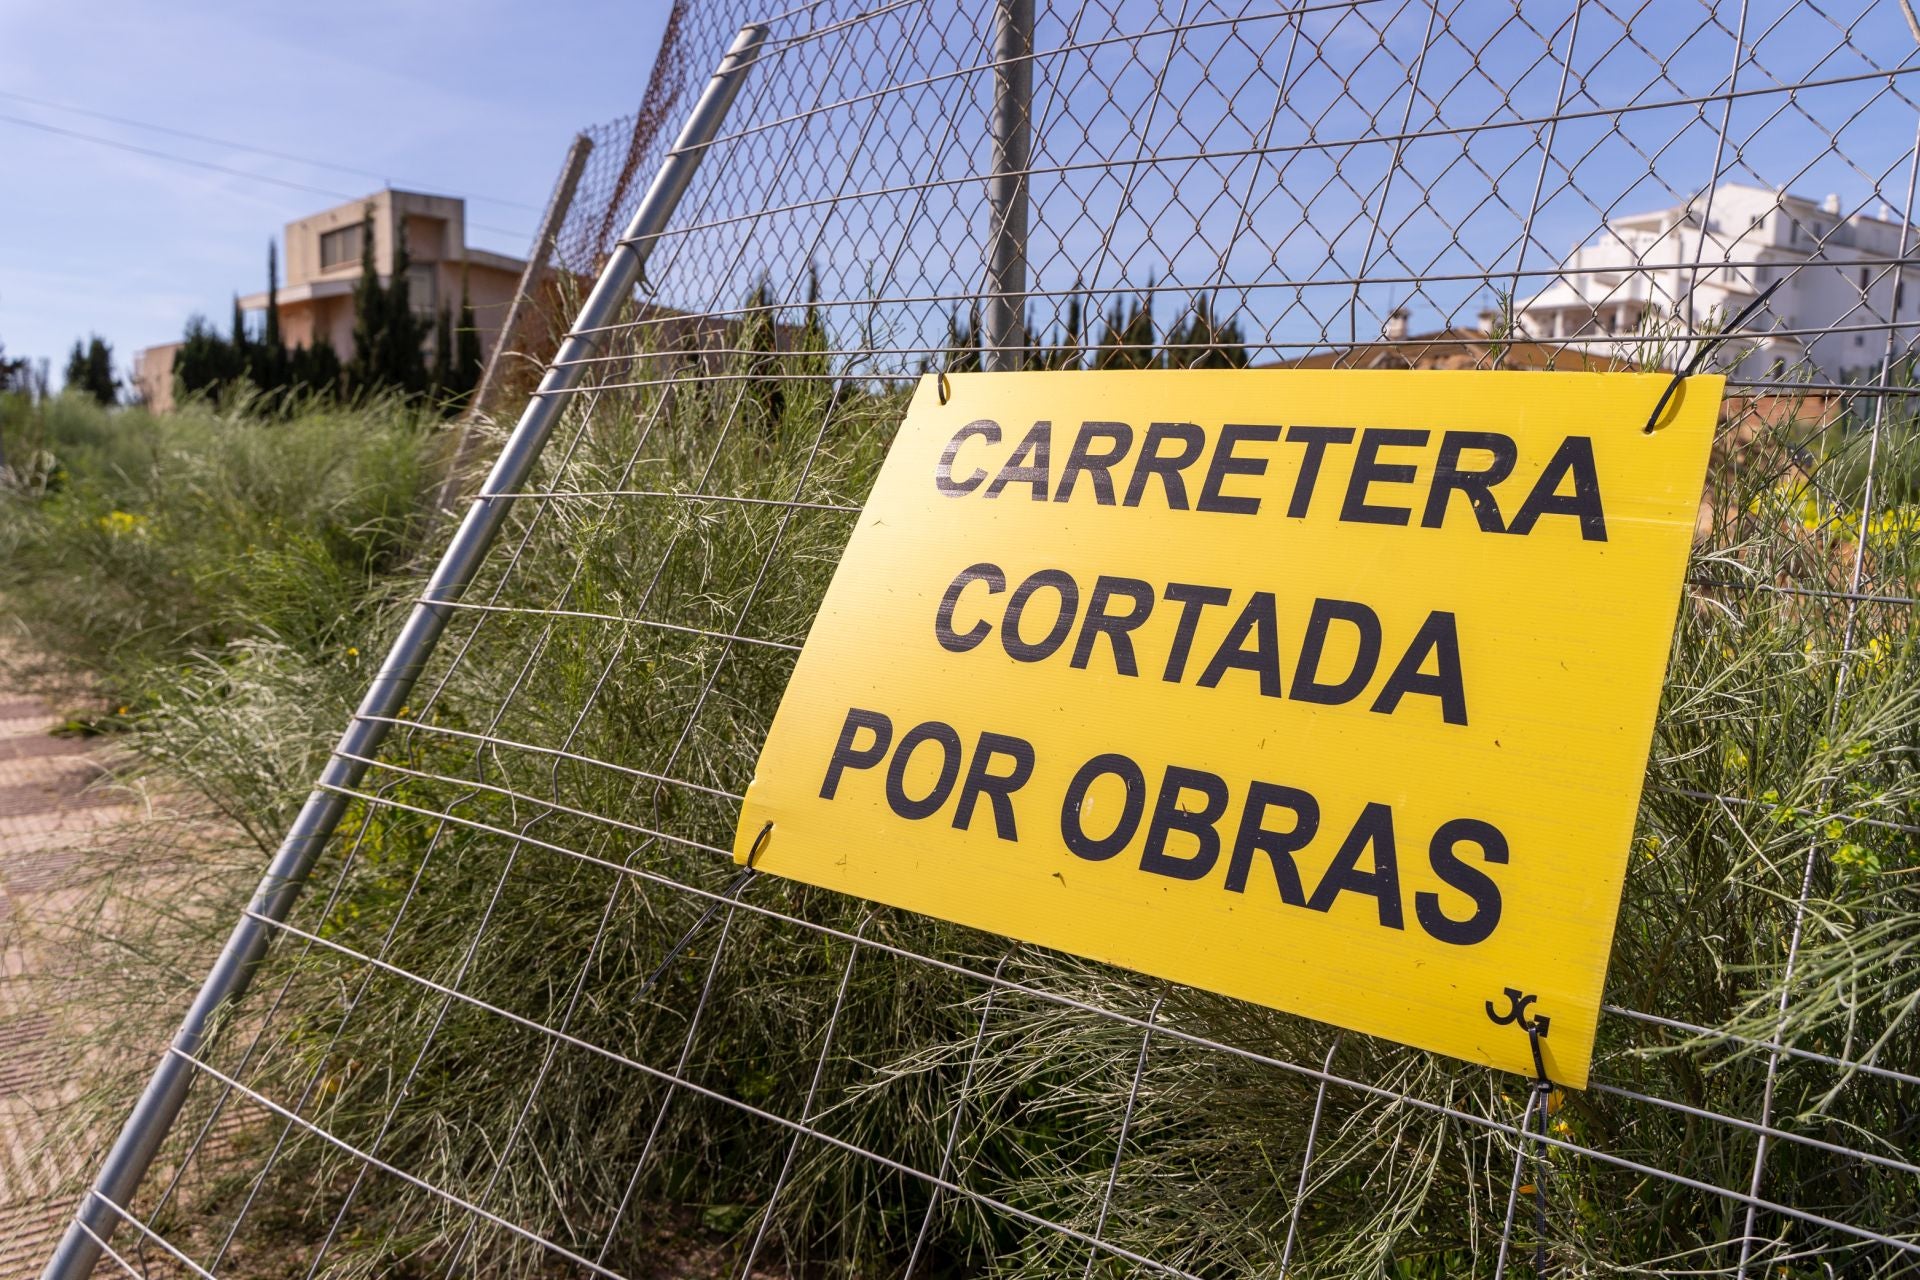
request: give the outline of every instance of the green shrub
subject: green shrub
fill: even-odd
[[[421,531],[426,432],[415,415],[388,401],[349,409],[321,406],[284,421],[256,419],[245,400],[222,407],[196,401],[177,414],[157,418],[140,409],[107,410],[84,398],[63,396],[34,411],[20,406],[9,412],[9,457],[15,438],[29,441],[47,481],[0,493],[0,586],[16,605],[16,617],[40,646],[93,668],[121,696],[137,696],[160,668],[247,638],[276,638],[310,661],[355,641],[381,598],[376,586],[409,560]]]

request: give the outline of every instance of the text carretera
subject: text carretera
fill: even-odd
[[[1023,430],[1009,431],[992,419],[977,419],[956,430],[941,451],[932,477],[943,497],[1066,503],[1082,492],[1100,506],[1256,516],[1276,499],[1291,520],[1327,517],[1349,523],[1439,529],[1457,522],[1490,534],[1529,535],[1557,516],[1586,541],[1606,542],[1607,526],[1592,440],[1584,435],[1565,434],[1531,482],[1514,481],[1520,449],[1512,436],[1498,431],[1226,423],[1211,433],[1190,422],[1083,421],[1075,426],[1040,420]],[[1336,457],[1343,464],[1344,482],[1322,483]]]

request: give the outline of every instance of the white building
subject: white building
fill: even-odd
[[[1754,334],[1738,364],[1738,375],[1831,382],[1877,366],[1885,351],[1886,327],[1898,321],[1897,351],[1920,335],[1920,278],[1895,287],[1904,229],[1882,205],[1879,216],[1842,212],[1836,196],[1818,203],[1771,189],[1728,183],[1681,206],[1611,219],[1593,241],[1575,250],[1553,284],[1515,308],[1525,336],[1609,355],[1634,356],[1645,364],[1677,368],[1692,352],[1673,338],[1730,322],[1753,297],[1782,276],[1787,277],[1763,311],[1742,327]],[[1920,250],[1920,234],[1907,240],[1906,252]],[[1715,364],[1730,368],[1737,350]]]

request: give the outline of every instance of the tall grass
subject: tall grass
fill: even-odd
[[[801,508],[676,497],[525,500],[468,599],[508,611],[464,613],[449,633],[360,803],[302,900],[275,954],[214,1056],[219,1068],[378,1158],[628,1274],[661,1274],[708,1246],[734,1267],[765,1225],[758,1265],[809,1275],[894,1275],[932,1212],[924,1275],[1078,1275],[1087,1249],[822,1143],[800,1143],[735,1106],[670,1088],[629,1064],[649,1063],[745,1105],[794,1117],[878,1153],[1203,1275],[1274,1275],[1297,1208],[1292,1274],[1433,1276],[1490,1273],[1510,1190],[1511,1139],[1464,1121],[1174,1040],[1142,1045],[1139,1029],[743,910],[714,918],[656,984],[648,978],[708,904],[670,884],[723,888],[735,805],[703,788],[742,791],[792,662],[787,651],[612,618],[799,643],[843,545],[860,504],[904,405],[901,393],[824,379],[805,353],[733,373],[579,397],[532,488],[723,495],[821,504]],[[1876,595],[1914,596],[1913,521],[1858,518],[1869,456],[1896,512],[1915,467],[1912,420],[1891,400],[1876,430],[1780,420],[1715,466],[1712,521],[1681,616],[1611,970],[1609,1003],[1909,1072],[1920,1059],[1919,669],[1908,606],[1848,600],[1856,554]],[[130,743],[272,844],[422,572],[423,432],[396,405],[259,420],[202,405],[165,421],[50,409],[44,431],[63,480],[0,501],[5,590],[34,638],[86,662],[136,700]],[[1920,1099],[1900,1081],[1607,1016],[1596,1078],[1695,1109],[1669,1111],[1610,1092],[1555,1096],[1550,1134],[1694,1179],[1745,1190],[1756,1138],[1700,1113],[1757,1118],[1771,1071],[1777,1125],[1907,1159],[1920,1147]],[[206,1159],[161,1220],[208,1265],[243,1205],[242,1258],[330,1245],[328,1275],[540,1274],[540,1251],[436,1198],[237,1098],[248,1127]],[[1509,1124],[1521,1119],[1526,1083],[1279,1014],[763,877],[745,902],[1220,1041]],[[1549,1204],[1543,1247],[1557,1273],[1731,1271],[1745,1211],[1731,1202],[1553,1149],[1526,1168]],[[153,966],[120,962],[69,993],[89,1008],[178,1004],[258,865],[223,871],[216,910],[138,914]],[[1920,1230],[1914,1178],[1791,1143],[1773,1144],[1764,1195],[1888,1233]],[[1762,1214],[1785,1274],[1894,1274],[1911,1265],[1898,1253]],[[124,1107],[156,1044],[122,1045],[95,1094],[102,1117]],[[1322,1117],[1304,1202],[1294,1190],[1315,1107]],[[566,1030],[563,1044],[494,1011]],[[107,881],[99,909],[130,929]]]

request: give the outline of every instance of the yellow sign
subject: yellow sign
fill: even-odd
[[[1668,376],[1518,372],[1145,371],[952,376],[944,405],[932,378],[920,384],[801,653],[742,808],[734,855],[774,873],[1504,1069],[1534,1073],[1531,1025],[1553,1081],[1584,1087],[1642,778],[1722,385],[1717,377],[1690,378],[1647,432]]]

